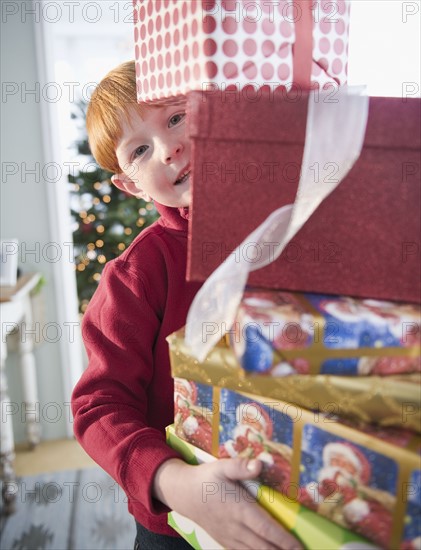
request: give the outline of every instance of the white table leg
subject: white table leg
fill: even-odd
[[[33,337],[34,331],[30,305],[28,296],[25,300],[27,303],[24,309],[25,313],[21,327],[19,338],[18,350],[20,363],[25,413],[24,415],[26,426],[27,437],[30,447],[33,448],[40,442],[40,429],[39,404],[37,387],[36,366],[35,358],[33,352],[34,342]]]
[[[14,441],[12,421],[13,408],[8,393],[7,379],[5,365],[7,354],[6,335],[1,334],[0,377],[1,430],[0,455],[0,474],[3,485],[2,489],[3,509],[6,515],[13,513],[15,510],[15,504],[17,492],[17,488],[16,477],[14,469],[14,461],[15,457],[14,448]]]

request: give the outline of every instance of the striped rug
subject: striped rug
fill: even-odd
[[[20,478],[18,482],[18,493],[16,501],[16,512],[9,516],[1,516],[0,550],[132,550],[134,545],[135,531],[134,518],[127,512],[127,499],[122,489],[100,468],[94,467],[87,469],[52,473]]]

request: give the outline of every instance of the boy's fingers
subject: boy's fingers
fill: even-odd
[[[261,461],[255,459],[239,458],[234,458],[230,459],[222,459],[215,463],[221,467],[221,472],[224,476],[233,481],[253,479],[259,475],[261,471],[262,465]]]

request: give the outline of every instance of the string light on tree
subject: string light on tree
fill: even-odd
[[[81,140],[76,144],[78,160],[83,156],[84,160],[78,163],[82,166],[89,165],[89,171],[69,175],[73,222],[74,234],[75,268],[80,312],[84,313],[101,277],[102,271],[107,262],[117,257],[126,249],[141,230],[147,227],[157,219],[157,214],[153,204],[144,201],[121,191],[110,182],[111,174],[98,167],[92,170],[94,162],[90,152],[85,129],[85,117],[86,105],[82,102],[77,106],[78,112],[73,117],[80,124]]]

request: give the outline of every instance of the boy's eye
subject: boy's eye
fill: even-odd
[[[180,122],[185,118],[186,114],[185,112],[184,112],[173,115],[170,119],[169,124],[169,126],[173,126],[178,124]]]
[[[137,148],[134,153],[134,158],[137,158],[138,156],[142,156],[146,151],[147,150],[147,146],[146,145],[142,145]]]

